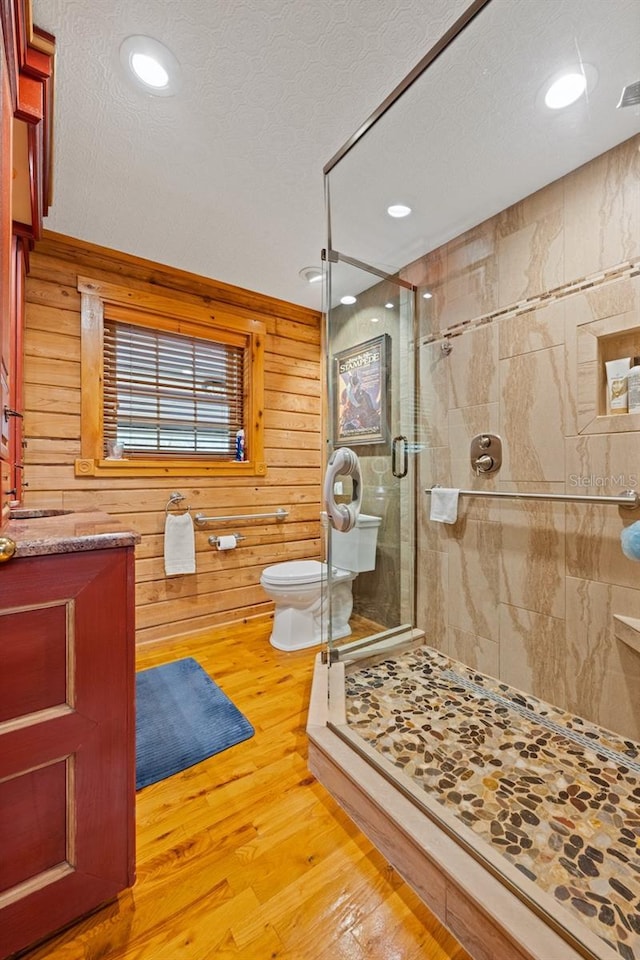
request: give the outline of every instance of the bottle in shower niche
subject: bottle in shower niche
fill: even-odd
[[[628,412],[628,376],[631,365],[631,357],[608,361],[605,363],[607,382],[607,414],[624,414]]]
[[[627,376],[628,394],[628,413],[640,413],[640,356],[633,357],[633,364]]]

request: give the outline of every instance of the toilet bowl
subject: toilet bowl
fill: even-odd
[[[288,561],[265,568],[260,579],[262,587],[275,604],[274,622],[270,642],[277,649],[287,651],[297,650],[318,645],[327,639],[330,605],[331,639],[340,639],[352,633],[348,622],[353,608],[352,583],[359,572],[374,569],[376,541],[380,518],[360,515],[354,529],[347,534],[331,530],[332,542],[331,604],[329,600],[327,564],[314,560]]]
[[[263,571],[260,581],[263,588],[276,605],[273,628],[270,640],[273,646],[281,650],[296,650],[320,644],[327,637],[328,598],[327,584],[327,565],[318,561],[306,560],[284,562],[268,567]],[[355,573],[334,568],[332,578],[335,589],[332,605],[334,631],[344,630],[344,622],[348,623],[352,605],[351,582],[355,577]]]

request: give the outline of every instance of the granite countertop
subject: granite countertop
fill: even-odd
[[[140,541],[140,535],[109,515],[98,511],[68,512],[17,508],[11,512],[9,521],[2,530],[2,535],[13,539],[16,543],[15,558],[105,549],[131,546]]]

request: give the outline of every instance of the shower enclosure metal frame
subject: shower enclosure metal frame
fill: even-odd
[[[397,565],[398,586],[397,607],[400,618],[378,617],[370,637],[341,641],[339,647],[332,642],[332,553],[330,525],[327,530],[327,556],[328,564],[326,618],[328,645],[324,656],[331,662],[347,656],[351,658],[373,642],[380,643],[383,639],[391,643],[413,631],[415,620],[415,526],[417,489],[417,472],[413,463],[409,464],[408,450],[410,445],[415,449],[415,417],[411,423],[411,435],[407,436],[400,427],[391,411],[389,425],[392,437],[390,444],[380,444],[382,451],[376,459],[388,459],[390,471],[396,483],[395,493],[401,502],[399,522],[403,512],[406,528],[402,550],[404,560]],[[331,322],[334,311],[332,285],[333,270],[344,264],[371,279],[379,278],[385,290],[392,289],[405,296],[403,303],[398,303],[397,321],[392,330],[395,354],[412,357],[410,375],[405,384],[410,384],[410,392],[414,394],[417,381],[416,354],[413,349],[416,339],[415,285],[397,275],[393,275],[336,250],[322,250],[322,259],[325,266],[325,341],[328,346],[332,341]],[[326,383],[329,412],[337,408],[336,381],[329,356],[326,373]],[[332,450],[335,416],[329,414],[328,421],[331,425],[329,440],[329,456]],[[363,506],[363,513],[375,513],[378,505]],[[407,491],[401,491],[400,485],[404,480],[411,485]],[[375,283],[367,292],[375,291],[377,287]],[[407,578],[405,571],[409,564],[411,569]],[[358,579],[355,580],[354,591],[358,591]],[[327,205],[329,202],[329,186],[327,182]],[[398,355],[393,358],[393,364],[398,364]],[[398,454],[402,449],[402,463]],[[411,327],[409,338],[406,328]]]
[[[553,902],[538,890],[528,892],[520,887],[513,871],[504,870],[465,838],[438,805],[424,799],[395,776],[389,762],[382,762],[347,724],[344,693],[344,674],[352,662],[364,657],[374,662],[376,658],[414,645],[415,606],[409,624],[403,624],[337,647],[330,645],[324,664],[318,661],[309,721],[310,766],[366,833],[371,828],[379,847],[403,875],[408,876],[399,849],[408,861],[419,855],[420,867],[408,870],[410,882],[457,935],[464,931],[447,912],[446,894],[442,905],[422,877],[423,873],[435,886],[443,873],[446,887],[449,877],[447,860],[456,861],[456,852],[449,846],[445,858],[438,837],[425,828],[426,844],[417,855],[417,834],[423,832],[410,807],[417,808],[449,839],[487,872],[487,892],[500,900],[500,891],[491,886],[490,877],[504,890],[506,902],[527,927],[527,910],[536,916],[534,940],[516,937],[513,941],[513,954],[500,952],[500,956],[534,957],[544,960],[549,956],[602,958],[612,956],[607,943],[588,930],[554,917]],[[358,252],[357,245],[337,241],[331,222],[329,175],[354,147],[464,31],[491,0],[475,0],[415,68],[324,167],[328,246],[323,256],[328,274],[325,313],[331,312],[331,270],[344,264],[397,284],[399,279],[415,298],[418,288],[400,277],[351,255]],[[590,505],[622,507],[624,513],[638,507],[639,497],[635,490],[621,490],[614,496],[590,497],[568,493],[547,493],[541,491],[521,493],[517,490],[461,490],[462,496],[472,497],[585,504],[585,511]],[[396,804],[394,790],[408,805],[398,801],[398,817],[384,820],[383,803]],[[464,891],[464,871],[474,872],[472,865],[451,871],[454,886]],[[417,481],[413,493],[416,502],[427,499],[430,489],[419,489]],[[330,404],[335,403],[331,375],[328,379]],[[503,930],[506,938],[500,949],[508,950],[509,924]],[[419,371],[416,350],[414,369],[417,383]],[[415,538],[417,519],[414,512],[412,523]],[[334,241],[340,250],[349,249],[347,255],[333,248]],[[418,309],[414,311],[414,324],[418,318]],[[433,863],[440,864],[433,874]],[[374,770],[380,779],[371,778]],[[445,340],[448,347],[456,341]]]
[[[352,149],[455,40],[491,0],[472,0],[469,5],[453,24],[379,106],[323,167],[327,234],[327,247],[321,251],[324,270],[323,285],[325,323],[325,341],[329,344],[330,332],[329,328],[332,299],[332,265],[345,264],[406,289],[413,299],[412,306],[413,344],[417,343],[416,329],[417,311],[415,304],[416,286],[396,274],[391,274],[373,265],[333,248],[331,219],[330,173]],[[327,650],[323,655],[331,663],[349,650],[360,650],[369,646],[370,640],[366,639],[342,645],[342,652],[332,645],[331,628],[332,601],[331,594],[331,542],[328,534],[326,549],[329,571],[328,575],[326,613]],[[405,638],[408,630],[413,635],[416,618],[416,566],[413,562],[410,610],[410,621],[383,632],[392,645],[394,636]],[[416,504],[419,494],[416,470],[412,477],[413,487],[412,496],[411,541],[415,544],[417,516]],[[335,403],[333,377],[328,366],[326,386],[329,410],[333,411]],[[418,356],[415,350],[413,368],[413,390],[418,388]],[[392,451],[394,462],[396,453],[395,441],[405,439],[402,435],[395,437]],[[380,635],[374,634],[373,643],[379,643]],[[407,455],[407,440],[405,440],[404,452],[405,460]],[[416,447],[415,434],[410,441]]]

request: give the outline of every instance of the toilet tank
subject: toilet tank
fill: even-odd
[[[331,562],[333,566],[357,573],[375,569],[377,536],[381,518],[364,514],[360,514],[353,529],[346,534],[331,528]],[[321,516],[322,523],[325,527],[329,526],[327,515],[324,511]]]

